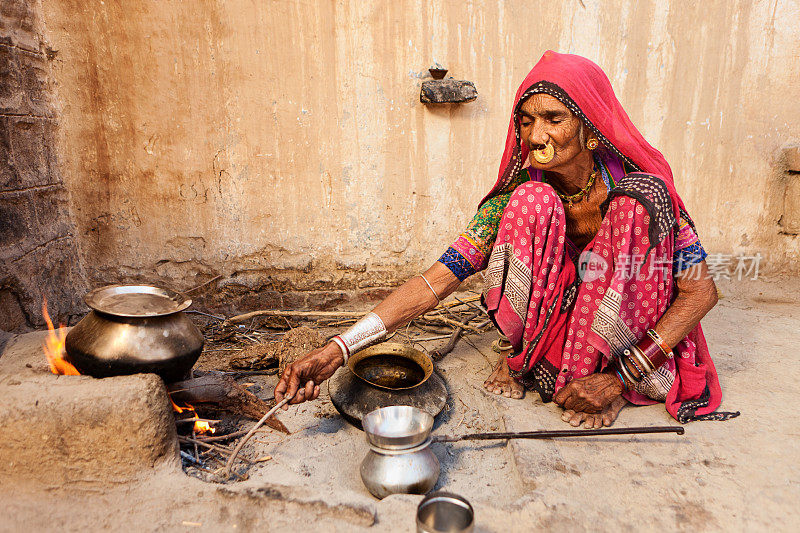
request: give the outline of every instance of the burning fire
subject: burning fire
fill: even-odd
[[[215,433],[216,429],[210,425],[207,421],[198,419],[197,413],[195,409],[192,405],[187,403],[185,407],[180,407],[170,398],[171,403],[174,411],[179,414],[186,412],[191,413],[195,419],[193,428],[194,432],[198,434]]]
[[[48,329],[48,336],[45,341],[43,347],[51,372],[58,375],[80,375],[80,372],[70,363],[64,358],[65,350],[66,333],[61,324],[59,325],[59,329],[56,331],[48,312],[46,299],[44,299],[42,308],[43,316],[46,322]]]

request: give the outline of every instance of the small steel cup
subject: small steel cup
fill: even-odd
[[[424,498],[418,506],[416,518],[417,533],[469,533],[473,531],[474,525],[474,512],[470,503],[465,498],[452,493],[440,491],[429,494]]]

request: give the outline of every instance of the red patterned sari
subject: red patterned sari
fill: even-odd
[[[513,375],[527,387],[538,391],[546,402],[571,380],[600,371],[657,324],[675,297],[673,267],[676,239],[681,239],[679,220],[694,226],[674,188],[671,169],[662,155],[645,141],[621,107],[604,72],[586,58],[547,51],[518,90],[497,183],[482,204],[505,191],[520,174],[529,152],[520,141],[516,110],[531,94],[546,93],[559,99],[593,131],[602,144],[597,154],[615,182],[602,208],[602,227],[584,250],[578,250],[567,237],[563,205],[551,186],[541,182],[541,173],[528,168],[530,179],[510,191],[486,266],[484,302],[496,324],[512,343],[515,354],[507,359]],[[738,414],[715,412],[721,401],[721,388],[700,324],[675,347],[676,357],[647,377],[625,397],[637,405],[663,401],[669,413],[681,422],[700,419],[725,419]]]

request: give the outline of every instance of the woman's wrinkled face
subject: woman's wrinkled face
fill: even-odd
[[[517,114],[522,142],[532,151],[542,149],[549,141],[555,150],[555,154],[552,160],[545,164],[539,163],[530,155],[529,160],[533,168],[544,170],[556,168],[568,163],[584,149],[580,140],[581,120],[557,99],[547,94],[534,94],[522,103]]]

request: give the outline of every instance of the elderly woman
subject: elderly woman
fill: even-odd
[[[565,409],[562,418],[574,426],[599,427],[612,424],[623,405],[664,402],[669,413],[681,422],[700,419],[725,419],[736,414],[715,412],[722,398],[718,379],[699,322],[718,300],[715,285],[706,272],[705,255],[692,221],[674,187],[672,172],[662,154],[647,143],[622,109],[606,76],[598,66],[583,57],[547,51],[517,91],[498,179],[466,230],[430,269],[402,285],[352,328],[287,368],[275,390],[276,401],[293,394],[292,404],[318,397],[319,387],[354,351],[381,340],[390,332],[437,305],[470,275],[485,269],[484,305],[503,336],[498,365],[483,385],[489,392],[522,399],[525,388],[537,391],[545,402],[553,400]]]

